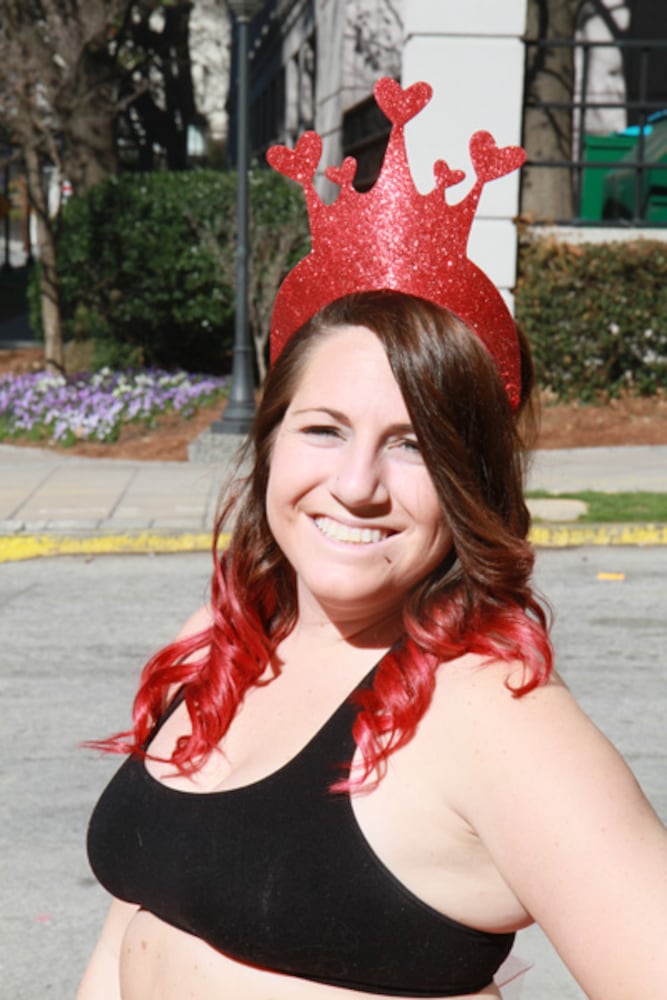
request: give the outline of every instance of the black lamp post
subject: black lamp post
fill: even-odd
[[[232,363],[232,379],[227,405],[221,419],[212,424],[211,430],[218,433],[235,434],[245,434],[249,429],[255,410],[253,367],[253,349],[248,327],[248,131],[249,105],[248,80],[248,27],[253,16],[262,6],[264,0],[227,0],[227,4],[234,16],[238,27],[237,44],[238,68],[237,117],[237,227],[235,324]]]
[[[2,193],[3,201],[2,206],[3,210],[2,214],[4,231],[4,261],[2,267],[3,272],[12,270],[11,263],[10,245],[11,233],[11,211],[10,188],[10,167],[8,161],[3,168],[3,186]],[[7,156],[11,153],[11,148],[0,148],[0,154]]]

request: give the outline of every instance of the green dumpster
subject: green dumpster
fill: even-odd
[[[639,149],[628,152],[616,166],[608,171],[604,179],[603,217],[632,219],[636,218],[661,226],[667,225],[667,117],[661,112],[653,120],[646,132],[643,151],[643,161],[648,164],[639,175],[635,165]]]
[[[603,210],[605,197],[604,188],[605,177],[612,165],[618,162],[637,142],[637,135],[612,134],[605,136],[585,135],[584,140],[584,160],[586,164],[582,171],[582,180],[580,217],[585,220],[602,220]],[[598,162],[600,166],[593,166]]]

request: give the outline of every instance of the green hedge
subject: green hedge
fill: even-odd
[[[65,336],[95,339],[97,365],[151,364],[205,371],[225,371],[229,369],[234,309],[234,243],[236,204],[236,174],[209,171],[126,174],[108,180],[66,205],[57,244]],[[667,384],[667,243],[646,240],[600,244],[567,245],[551,238],[521,238],[515,312],[532,345],[540,383],[561,398],[592,399],[624,390],[649,395]],[[267,306],[259,310],[255,297],[269,304],[276,290],[259,281],[268,268],[266,251],[285,258],[283,274],[307,251],[307,221],[301,190],[271,170],[255,170],[251,171],[251,229],[256,247],[251,247],[250,269],[256,280],[250,290],[253,315],[267,314]],[[35,275],[31,280],[31,320],[39,330]],[[281,251],[281,239],[297,219],[297,237]]]
[[[63,213],[57,243],[57,258],[65,339],[89,338],[95,341],[95,365],[157,365],[197,371],[223,372],[229,369],[233,331],[234,295],[234,252],[236,209],[236,173],[207,171],[125,174],[108,179],[79,198],[71,198]],[[305,208],[299,191],[282,177],[270,170],[253,171],[252,184],[263,197],[256,199],[262,213],[263,237],[270,240],[284,214],[286,197],[303,215],[303,226],[306,233]],[[32,321],[39,329],[36,274],[32,283]]]
[[[536,361],[539,383],[563,399],[579,398],[585,401],[604,395],[616,395],[622,390],[648,395],[667,385],[667,243],[646,240],[597,244],[573,245],[543,238],[520,241],[519,278],[516,291],[516,317],[531,342]]]
[[[92,188],[83,198],[72,198],[64,210],[57,248],[58,266],[65,337],[90,337],[96,341],[96,363],[182,365],[190,370],[206,370],[223,365],[225,352],[229,350],[232,291],[220,283],[211,251],[202,245],[195,228],[213,214],[228,215],[234,211],[234,187],[229,175],[214,173],[178,173],[159,172],[148,174],[123,174]]]

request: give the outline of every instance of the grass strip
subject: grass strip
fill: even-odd
[[[557,493],[551,493],[544,491],[531,491],[526,494],[527,498],[543,499],[576,499],[585,502],[588,507],[587,513],[580,516],[575,523],[652,523],[667,522],[667,493],[641,492],[630,492],[608,493],[589,491]]]

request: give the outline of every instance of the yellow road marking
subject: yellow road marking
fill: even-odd
[[[52,535],[16,535],[0,537],[0,563],[26,560],[34,558],[69,555],[141,554],[150,553],[203,552],[211,549],[211,533],[187,533],[172,535],[146,531],[135,534],[120,534],[92,536]],[[225,535],[221,537],[221,544],[226,545],[230,537]]]
[[[655,546],[667,544],[667,524],[641,523],[629,523],[625,524],[571,524],[533,525],[529,536],[532,543],[537,547],[547,548],[589,546]]]

